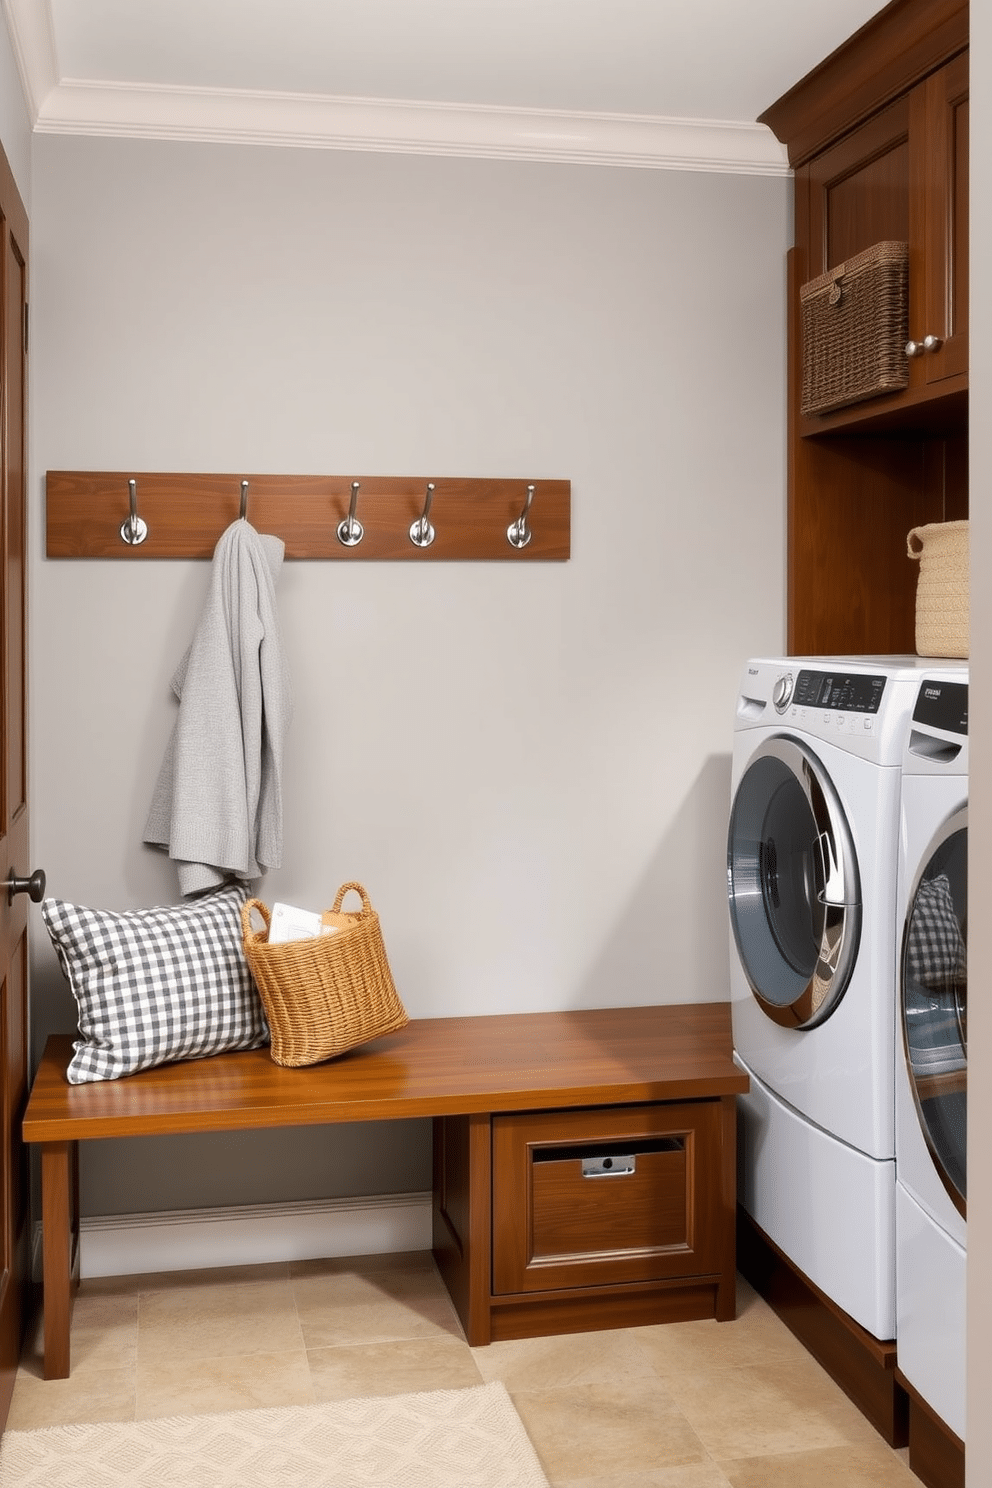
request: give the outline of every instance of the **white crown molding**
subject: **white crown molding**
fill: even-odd
[[[748,123],[514,109],[450,104],[92,82],[64,79],[44,97],[34,127],[42,132],[322,148],[771,175],[789,174],[786,152],[766,126]]]
[[[52,14],[49,0],[3,0],[11,43],[32,124],[36,122],[47,100],[59,85],[59,72]]]
[[[76,80],[61,77],[49,0],[3,0],[15,56],[35,132],[269,145],[767,175],[788,175],[787,154],[768,128],[754,123],[510,108],[441,103]]]

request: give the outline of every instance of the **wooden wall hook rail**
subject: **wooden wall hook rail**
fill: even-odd
[[[562,480],[490,479],[428,477],[273,475],[73,471],[48,471],[46,481],[47,554],[48,558],[209,559],[223,530],[241,515],[245,492],[250,489],[250,521],[255,530],[282,538],[288,559],[403,560],[423,563],[444,560],[562,561],[570,557],[570,481]],[[347,522],[354,484],[358,482],[363,538],[351,547],[339,541],[338,528]],[[137,545],[121,540],[121,526],[129,520],[131,481],[135,481],[146,537]],[[533,485],[526,523],[530,538],[525,546],[513,546],[507,531],[518,519]],[[433,539],[428,545],[411,541],[411,531],[423,521],[428,488]]]

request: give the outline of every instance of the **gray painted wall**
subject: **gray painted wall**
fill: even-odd
[[[171,619],[158,615],[158,652],[145,656],[139,643],[131,643],[129,632],[141,614],[142,589],[117,568],[106,574],[102,569],[84,583],[54,574],[50,591],[58,604],[44,646],[36,628],[33,679],[36,694],[40,694],[35,727],[36,789],[43,778],[47,795],[45,838],[38,837],[38,862],[42,854],[57,849],[51,869],[79,885],[78,895],[89,894],[92,902],[123,905],[174,897],[161,865],[154,875],[142,863],[140,879],[134,876],[138,853],[134,843],[164,723],[163,679],[172,665],[175,648],[185,643],[206,579],[197,570],[156,578],[156,586],[166,588],[176,614]],[[704,432],[695,449],[688,429],[684,438],[675,438],[685,473],[696,476],[695,486],[717,532],[726,518],[738,523],[750,505],[751,518],[739,564],[722,572],[727,585],[715,618],[722,619],[723,643],[686,666],[686,640],[692,636],[672,606],[667,604],[661,584],[652,585],[644,607],[656,611],[651,635],[664,628],[674,656],[665,669],[671,687],[689,702],[673,703],[666,711],[658,681],[663,671],[647,661],[648,670],[634,696],[642,706],[632,719],[631,736],[649,706],[655,718],[651,738],[667,735],[675,719],[705,708],[708,717],[707,743],[695,747],[697,769],[712,758],[712,773],[723,777],[719,789],[714,778],[714,797],[727,779],[726,707],[731,700],[736,662],[746,652],[777,646],[781,640],[780,610],[783,590],[781,578],[782,476],[783,445],[780,415],[783,341],[779,316],[780,254],[785,242],[784,207],[779,200],[780,191],[767,183],[695,180],[695,191],[733,196],[756,186],[754,211],[743,222],[734,242],[747,245],[751,274],[736,282],[744,284],[743,299],[752,305],[745,336],[736,345],[727,337],[720,322],[719,302],[708,299],[698,282],[697,334],[701,344],[719,347],[736,370],[747,365],[753,355],[762,366],[755,366],[755,385],[760,376],[769,385],[761,390],[761,416],[751,418],[753,437],[746,445],[745,489],[737,478],[728,481],[715,469],[718,442],[711,433],[721,428],[721,414],[736,424],[740,389],[724,387],[717,404],[717,417],[709,419],[706,414],[705,388],[697,388],[692,430]],[[306,1184],[294,1176],[289,1190],[283,1190],[283,1177],[293,1144],[278,1142],[272,1151],[266,1138],[249,1151],[235,1144],[222,1150],[198,1141],[195,1151],[187,1151],[180,1142],[166,1143],[143,1180],[140,1165],[125,1143],[108,1150],[97,1171],[85,1179],[95,1201],[89,1204],[91,1212],[109,1212],[130,1205],[135,1209],[174,1206],[190,1201],[185,1170],[195,1162],[202,1181],[203,1203],[233,1202],[232,1195],[261,1193],[275,1199],[306,1191]],[[985,1485],[992,1469],[992,1419],[984,1408],[992,1337],[992,1287],[986,1258],[992,1252],[992,1193],[984,1162],[984,1143],[970,1144],[974,1161],[969,1186],[969,1385],[973,1409],[969,1413],[968,1485]],[[568,568],[581,572],[581,586],[593,608],[599,609],[599,585],[592,571],[607,560],[594,518],[598,491],[581,481],[578,460],[581,453],[583,471],[592,444],[610,470],[608,431],[597,420],[590,426],[574,423],[566,447],[547,456],[547,474],[568,475],[575,481],[576,554]],[[31,203],[29,141],[14,82],[17,80],[5,27],[0,27],[0,137],[26,202]],[[988,585],[973,583],[973,757],[988,757],[992,718],[984,700],[992,695],[989,649],[981,644],[992,623]],[[474,446],[471,465],[462,463],[462,450],[446,444],[441,449],[426,448],[423,459],[410,469],[422,469],[443,458],[453,473],[504,473],[503,458],[510,459],[499,440],[509,434],[506,420],[487,421],[468,399],[457,401],[458,417],[449,426],[454,441],[460,424],[471,421],[481,445],[486,429],[492,431],[484,462]],[[976,574],[984,573],[992,547],[987,490],[992,485],[992,437],[986,420],[974,419],[971,434],[972,489],[972,561]],[[984,142],[992,140],[992,18],[986,8],[976,7],[972,18],[971,72],[973,137]],[[974,1000],[969,1055],[972,1070],[971,1121],[973,1133],[992,1127],[992,1011],[981,1000]],[[992,397],[992,301],[987,290],[987,277],[973,276],[972,327],[972,396],[986,406]],[[635,384],[647,373],[669,396],[680,394],[678,349],[666,335],[660,356],[656,349],[649,368],[626,368],[612,348],[612,336],[601,340],[590,354],[594,363],[604,356],[616,375]],[[708,895],[692,919],[692,928],[684,927],[678,916],[664,917],[669,937],[679,948],[696,935],[701,963],[715,969],[719,964],[723,927],[711,911]],[[976,771],[971,811],[972,878],[975,883],[987,882],[992,875],[992,834],[987,780]],[[102,807],[102,818],[113,832],[99,852],[100,837],[87,844],[71,841],[70,834],[59,833],[60,811],[77,811],[73,797],[92,790]],[[97,419],[98,449],[116,469],[131,435],[111,409],[100,412],[89,397],[84,374],[81,392],[84,393],[84,412]],[[47,952],[43,945],[38,948],[39,976],[38,1013],[39,1032],[55,1026],[70,1027],[71,1010],[54,986],[50,964],[45,967]],[[93,678],[93,689],[78,683],[76,693],[93,698],[73,738],[59,742],[72,714],[61,715],[52,693],[57,690],[57,677],[71,677],[75,671]],[[649,494],[669,493],[658,459],[649,449],[649,428],[639,431],[644,489],[624,489],[622,499],[650,508]],[[984,189],[972,191],[973,261],[986,262],[992,254],[992,209]],[[42,562],[40,530],[42,524],[41,473],[55,458],[40,447],[35,460],[35,556],[32,564],[35,610],[46,564]],[[645,263],[638,284],[649,306],[665,291],[664,253],[644,248]],[[673,178],[623,173],[627,191],[665,201],[668,192],[687,192]],[[426,1147],[413,1132],[412,1152],[401,1152],[396,1188],[420,1188]],[[700,846],[690,855],[690,863],[701,857],[719,866],[721,833],[715,829],[716,806],[705,819],[697,812]],[[358,1190],[361,1171],[345,1173],[339,1153],[353,1150],[351,1129],[332,1134],[332,1140],[323,1144],[335,1150],[331,1161],[346,1192]],[[976,917],[971,925],[972,953],[982,964],[992,955],[992,927],[987,917]],[[379,1173],[410,1135],[406,1127],[394,1127],[374,1146]],[[68,278],[73,265],[71,246],[78,238],[70,223],[66,244],[50,254],[52,273]],[[86,624],[90,646],[97,639],[95,650],[75,649],[71,659],[63,660],[69,627],[92,615]],[[691,244],[697,234],[693,221],[665,214],[665,237]],[[636,813],[637,784],[644,781],[643,763],[626,798],[629,803],[624,818],[617,824],[620,839],[639,838],[629,824]],[[95,447],[86,447],[85,456],[75,432],[60,462],[72,466],[97,463]],[[553,172],[554,177],[570,181],[574,188],[593,192],[602,173],[586,170]],[[675,781],[663,788],[667,805],[664,820],[679,819],[688,798]],[[375,576],[375,590],[362,613],[378,614],[378,601],[391,592],[387,572]],[[104,728],[106,751],[102,758],[95,718],[102,701],[111,698],[111,722]],[[405,394],[416,401],[419,411],[412,424],[418,426],[428,400],[418,392],[424,374],[422,367]],[[36,360],[33,404],[37,422],[48,396]],[[295,420],[284,436],[294,458],[285,469],[308,468],[295,458],[300,450]],[[592,703],[588,715],[596,728],[597,675],[588,671],[583,682]],[[971,152],[976,187],[983,188],[986,153],[980,147]],[[325,469],[324,453],[342,457],[327,472],[343,470],[346,453],[349,459],[357,458],[343,448],[325,451],[316,468]],[[142,367],[155,353],[137,322]],[[190,431],[184,427],[181,444],[167,446],[176,451],[171,463],[179,469]],[[144,714],[155,713],[154,739],[139,736]],[[49,360],[59,358],[58,329],[54,324],[48,334]],[[114,720],[124,720],[123,749],[115,760]],[[246,374],[232,358],[227,375],[243,390]],[[473,168],[472,179],[480,181],[471,201],[483,192],[489,166]],[[248,458],[243,429],[231,452],[237,463]],[[449,792],[441,795],[444,816],[457,814],[457,802]],[[374,1135],[360,1127],[355,1134],[359,1151],[366,1151]],[[323,901],[328,875],[320,873],[313,884],[318,903]],[[595,925],[585,927],[580,939],[585,954],[595,937]],[[548,175],[540,167],[520,167],[512,175],[526,182],[532,172]],[[551,303],[558,300],[557,275],[543,286]],[[394,435],[406,406],[392,409],[388,424]],[[705,595],[690,608],[693,619],[708,613]],[[152,751],[147,761],[132,757],[135,740]],[[761,469],[756,480],[747,479],[747,467],[760,455]],[[166,436],[153,429],[147,461]],[[212,394],[213,411],[228,393],[228,382]],[[394,245],[394,274],[400,274],[403,243]],[[76,587],[72,596],[63,602],[54,591],[70,583]],[[202,247],[208,245],[207,228],[219,212],[209,214],[199,238]],[[306,582],[308,592],[316,595],[323,586],[319,575]],[[116,656],[124,647],[124,659],[136,667],[129,677]],[[683,848],[691,836],[692,812],[680,836]],[[447,194],[456,191],[449,165],[437,170],[450,181]],[[55,429],[68,410],[63,408],[44,427]],[[56,733],[47,741],[40,732],[56,720]],[[664,840],[664,822],[654,821],[656,841]],[[584,529],[589,536],[583,556],[577,536]],[[338,417],[338,410],[321,409],[322,421]],[[357,361],[367,382],[371,359]],[[336,223],[333,236],[347,236],[348,226]],[[104,604],[104,585],[112,585],[113,599]],[[341,348],[332,344],[323,360],[331,360]],[[618,794],[626,777],[626,763],[619,770]],[[264,204],[257,204],[260,232],[264,223]],[[320,1151],[303,1153],[303,1169]],[[301,896],[309,889],[310,879],[299,878]],[[375,860],[385,865],[389,855],[380,849]],[[367,468],[401,468],[383,461]],[[615,479],[609,480],[614,502],[619,488]],[[287,291],[295,304],[299,299],[291,282]],[[368,1183],[368,1191],[384,1191],[383,1184]],[[370,884],[379,900],[379,875]],[[361,348],[353,340],[349,350],[354,358]],[[389,672],[395,682],[400,670],[395,663]],[[355,384],[355,397],[361,399],[361,378]],[[35,234],[35,267],[39,260],[38,236]],[[575,247],[584,256],[583,233]],[[607,879],[602,880],[604,895],[612,891]],[[127,383],[122,359],[119,383]],[[761,217],[752,248],[750,234]],[[151,314],[152,293],[147,296],[146,313]],[[373,419],[372,401],[363,424]],[[570,882],[573,864],[562,870]],[[772,355],[774,367],[765,364],[766,353]],[[666,978],[665,992],[677,990]],[[409,313],[414,314],[413,295],[409,297]],[[273,462],[272,469],[284,469],[282,461]],[[661,914],[656,901],[649,914]],[[699,236],[705,233],[705,217],[701,221]],[[484,284],[478,290],[480,301],[486,293]],[[303,377],[293,378],[298,392]],[[690,509],[690,525],[699,522]],[[516,229],[526,235],[526,222]],[[35,302],[39,301],[38,283],[35,284]],[[436,896],[420,895],[422,903]],[[614,224],[621,237],[624,225]],[[525,461],[537,458],[528,450]],[[295,864],[296,847],[288,861]],[[195,352],[203,350],[195,337]],[[713,697],[721,698],[719,706],[711,703]],[[657,797],[647,803],[647,815]],[[78,758],[81,766],[77,772],[73,762]],[[741,575],[746,576],[746,587],[741,587]],[[449,202],[449,218],[456,203]],[[322,169],[333,169],[330,159]],[[636,757],[643,761],[646,747]],[[254,1169],[259,1180],[250,1182]],[[393,355],[398,353],[398,334]]]
[[[341,881],[364,881],[379,911],[398,988],[412,1016],[705,1000],[727,996],[725,833],[734,692],[747,654],[783,648],[784,366],[783,256],[788,238],[789,183],[781,179],[279,149],[37,136],[34,146],[33,258],[32,697],[35,855],[57,896],[117,909],[176,899],[174,868],[140,839],[172,716],[169,679],[191,636],[208,583],[208,564],[47,561],[43,555],[43,476],[48,467],[567,477],[573,482],[573,558],[558,566],[287,563],[278,595],[297,699],[286,773],[285,867],[265,880],[263,897],[325,908]],[[283,1134],[262,1149],[253,1137],[162,1148],[163,1208],[258,1201],[291,1185],[300,1197],[356,1192],[353,1161],[338,1163],[340,1136]],[[100,1144],[90,1156],[83,1203],[89,1213],[147,1208],[147,1179],[129,1148]],[[365,1132],[367,1192],[427,1186],[427,1126],[419,1126],[407,1164],[386,1160],[396,1134]],[[42,930],[35,936],[35,1037],[74,1026],[74,1008]]]

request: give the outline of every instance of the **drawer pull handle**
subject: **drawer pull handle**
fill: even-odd
[[[582,1158],[582,1178],[601,1178],[627,1176],[632,1175],[636,1168],[636,1156],[632,1154],[624,1155],[611,1155]]]

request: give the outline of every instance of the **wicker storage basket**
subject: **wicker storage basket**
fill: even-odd
[[[968,658],[969,651],[969,525],[967,520],[925,525],[912,529],[907,538],[908,555],[921,563],[917,584],[915,634],[917,654],[928,657]]]
[[[272,1060],[281,1065],[295,1067],[322,1062],[370,1040],[404,1027],[410,1021],[394,987],[377,916],[362,885],[351,882],[340,887],[332,909],[322,916],[324,923],[336,926],[334,934],[269,946],[270,912],[259,899],[250,900],[241,908],[244,951],[263,1004],[270,1031]],[[362,896],[360,913],[341,913],[341,904],[349,889]],[[250,921],[254,909],[265,922],[265,930],[255,930]]]
[[[851,258],[801,287],[802,349],[801,413],[805,416],[819,414],[907,387],[910,373],[906,351],[908,320],[908,244],[885,240]]]

